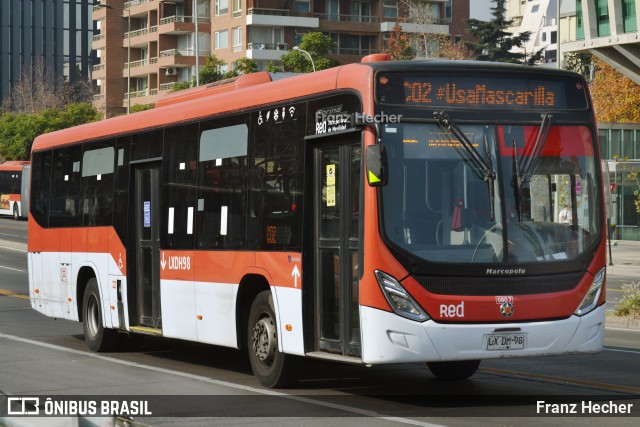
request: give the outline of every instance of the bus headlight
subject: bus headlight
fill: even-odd
[[[395,313],[406,318],[417,321],[424,321],[429,319],[428,315],[420,306],[409,294],[395,278],[377,269],[374,273],[386,299]]]
[[[575,315],[582,316],[590,312],[595,308],[601,293],[604,282],[606,272],[606,268],[602,268],[596,275],[591,286],[577,309],[574,313]]]

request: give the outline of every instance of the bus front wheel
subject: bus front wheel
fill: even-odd
[[[270,291],[263,291],[257,295],[253,302],[249,316],[248,329],[247,333],[249,357],[253,373],[264,387],[285,387],[292,384],[296,378],[296,366],[298,361],[295,356],[285,354],[278,350],[278,332],[272,295]]]
[[[432,362],[428,362],[427,365],[431,372],[440,380],[459,380],[471,377],[477,370],[480,364],[481,360],[466,360],[464,361]]]
[[[106,352],[115,350],[119,347],[121,340],[121,336],[115,330],[104,328],[102,318],[102,310],[97,282],[96,278],[91,278],[87,284],[83,299],[83,327],[85,339],[90,349],[97,352]]]

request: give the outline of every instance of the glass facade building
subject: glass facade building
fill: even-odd
[[[3,99],[8,95],[12,87],[20,81],[23,70],[27,70],[39,63],[45,65],[48,71],[56,76],[63,76],[66,80],[73,81],[90,78],[90,70],[96,59],[91,50],[91,42],[94,30],[94,24],[91,17],[92,0],[1,0],[0,6],[0,94]]]

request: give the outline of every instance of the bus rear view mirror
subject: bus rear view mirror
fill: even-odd
[[[386,185],[386,154],[383,146],[379,145],[373,145],[366,148],[366,167],[368,184],[372,187],[377,187]]]

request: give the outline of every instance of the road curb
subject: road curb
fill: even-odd
[[[640,330],[640,318],[636,318],[616,316],[606,316],[605,321],[605,327],[610,327],[632,329],[636,329]]]

